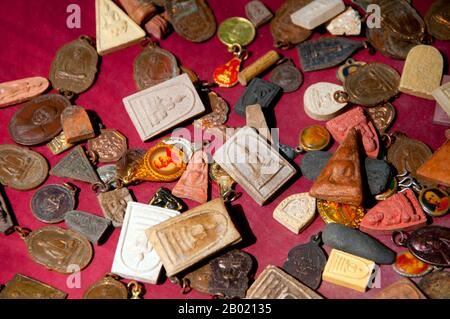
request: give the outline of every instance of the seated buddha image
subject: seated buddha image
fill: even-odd
[[[419,221],[422,218],[417,214],[416,214],[413,206],[403,194],[399,194],[387,202],[382,202],[377,205],[377,209],[373,215],[367,215],[367,220],[371,225],[375,225],[394,226],[403,223],[410,223]]]
[[[374,134],[370,128],[367,124],[368,123],[363,123],[361,124],[360,124],[356,127],[359,131],[362,138],[363,145],[366,152],[372,152],[376,150],[377,149],[377,145]]]
[[[328,179],[331,183],[338,185],[348,185],[349,182],[357,181],[356,174],[356,168],[354,162],[347,160],[333,160],[333,166],[328,168],[329,171],[327,175],[329,176]]]
[[[67,79],[72,81],[81,82],[87,78],[88,70],[91,64],[89,63],[91,55],[84,48],[78,47],[74,49],[65,50],[61,55],[63,56],[61,66],[56,72],[56,76],[61,79]]]
[[[419,252],[425,253],[436,254],[440,254],[443,260],[450,266],[450,238],[445,238],[445,237],[428,234],[429,235],[419,237],[412,245],[415,250]]]

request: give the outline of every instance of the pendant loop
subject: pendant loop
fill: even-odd
[[[348,103],[349,101],[349,96],[347,92],[343,91],[336,91],[333,96],[335,101],[339,103]]]
[[[31,232],[31,230],[26,228],[23,228],[19,226],[14,226],[13,228],[15,232],[17,232],[22,239],[25,239]]]
[[[183,294],[187,294],[191,292],[192,291],[192,287],[190,285],[190,280],[187,278],[183,278],[181,282],[181,293]]]
[[[400,247],[405,247],[408,238],[408,234],[402,231],[394,231],[391,236],[391,239],[394,244]],[[400,238],[397,237],[401,236],[400,237]]]
[[[142,286],[137,282],[133,280],[128,283],[127,287],[130,289],[131,297],[130,299],[141,299],[140,296],[142,292]]]

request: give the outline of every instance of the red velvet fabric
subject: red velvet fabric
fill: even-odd
[[[93,0],[62,1],[58,0],[39,1],[18,0],[14,1],[2,1],[0,12],[0,33],[2,37],[0,53],[0,82],[32,76],[47,76],[53,59],[58,48],[82,34],[95,37],[95,9]],[[286,197],[295,193],[308,191],[312,183],[301,176],[266,206],[260,207],[246,194],[233,204],[230,213],[238,219],[245,241],[244,250],[255,256],[258,262],[257,275],[269,264],[282,266],[290,249],[296,245],[307,242],[312,235],[323,229],[324,224],[319,216],[301,235],[294,235],[272,218],[273,209]],[[139,44],[102,57],[98,77],[94,85],[77,99],[76,104],[95,111],[107,127],[118,129],[127,136],[130,148],[142,147],[147,149],[154,145],[158,139],[142,143],[122,104],[122,98],[137,91],[133,78],[133,61],[142,50]],[[68,293],[70,298],[80,298],[86,289],[110,270],[120,230],[116,229],[104,245],[95,247],[95,255],[90,265],[81,272],[81,288],[70,289],[66,285],[67,275],[50,271],[32,261],[28,255],[25,244],[17,234],[0,235],[0,282],[4,283],[11,279],[15,273],[22,273],[52,285]],[[436,102],[421,99],[404,94],[393,102],[398,112],[396,121],[391,131],[403,131],[413,138],[421,140],[435,150],[444,142],[445,127],[431,123]],[[305,74],[305,82],[298,91],[284,95],[275,107],[276,122],[280,130],[281,143],[297,146],[298,135],[302,128],[318,122],[307,117],[303,109],[303,93],[309,85],[321,81],[337,82],[334,68]],[[232,57],[216,36],[202,44],[190,43],[173,32],[166,40],[160,42],[161,47],[169,50],[179,59],[180,63],[196,71],[202,80],[211,80],[215,67],[227,61]],[[47,226],[34,218],[30,210],[30,201],[34,191],[19,192],[6,187],[6,192],[20,226],[36,229]],[[146,298],[209,298],[194,291],[187,295],[181,295],[179,287],[166,280],[162,285],[146,285]],[[214,10],[218,23],[231,16],[245,16],[244,6],[246,1],[235,0],[227,1],[210,0],[209,3]],[[375,288],[363,293],[322,282],[319,292],[326,298],[370,298],[381,289]],[[257,30],[257,38],[248,48],[252,55],[244,66],[248,65],[273,47],[269,25],[264,25]],[[102,215],[96,196],[85,183],[73,182],[81,188],[77,209]],[[0,110],[0,143],[14,143],[8,133],[8,122],[20,106],[13,106]],[[385,58],[378,53],[371,57],[364,49],[353,56],[355,60],[387,63],[401,73],[404,62]],[[162,183],[144,183],[138,186],[131,187],[137,201],[147,203]],[[66,27],[66,8],[72,2],[81,6],[81,29],[70,29]],[[214,89],[233,107],[244,90],[241,85],[228,89],[222,88]],[[381,266],[381,288],[401,278],[388,266]],[[68,153],[53,156],[45,145],[32,148],[44,155],[52,166]],[[450,54],[450,43],[438,41],[434,44],[448,60]],[[412,2],[423,16],[432,1],[418,0]],[[245,120],[232,112],[227,125],[240,126],[245,125]],[[283,1],[279,0],[262,0],[274,13]],[[281,52],[284,56],[289,57],[299,66],[299,61],[296,49]],[[433,223],[450,226],[450,216],[435,219]],[[403,250],[393,246],[388,236],[378,236],[385,244],[397,251]],[[46,183],[63,183],[64,179],[50,176]],[[212,199],[218,196],[217,186],[212,185]],[[194,202],[186,201],[190,208],[197,206]],[[315,32],[313,37],[328,36]],[[173,189],[174,183],[163,186]],[[443,73],[448,75],[448,63]],[[300,164],[301,156],[295,160]],[[66,227],[63,223],[57,226]]]

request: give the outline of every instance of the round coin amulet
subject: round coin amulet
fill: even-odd
[[[326,128],[322,126],[318,125],[312,125],[302,130],[299,137],[299,144],[304,150],[309,151],[318,151],[322,150],[328,146],[331,138],[330,134]]]
[[[447,214],[449,210],[450,206],[450,198],[448,193],[442,189],[434,187],[432,188],[427,188],[421,191],[419,195],[419,201],[425,213],[433,217],[441,217]]]
[[[435,268],[430,265],[423,262],[415,257],[408,251],[405,251],[398,254],[395,262],[392,266],[395,272],[403,276],[413,278],[418,277],[422,277],[430,272]]]
[[[333,223],[337,223],[342,224],[346,226],[354,228],[358,228],[363,218],[365,213],[364,208],[347,204],[343,204],[335,202],[317,199],[317,205],[318,211],[321,217],[326,224]]]

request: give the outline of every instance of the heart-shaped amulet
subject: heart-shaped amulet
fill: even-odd
[[[213,75],[214,81],[217,84],[222,87],[231,87],[237,84],[238,80],[238,76],[240,69],[241,63],[241,59],[237,57],[234,57],[227,63],[216,68]]]

